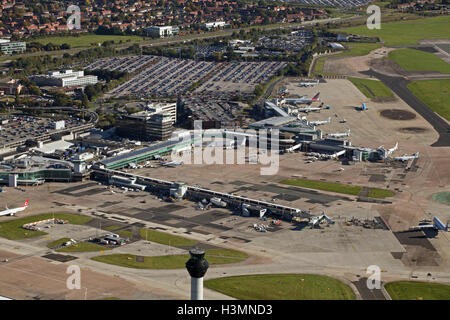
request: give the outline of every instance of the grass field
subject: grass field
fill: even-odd
[[[432,199],[436,201],[437,201],[450,204],[450,192],[440,192],[432,195]]]
[[[378,99],[393,98],[394,96],[390,89],[384,85],[381,81],[357,78],[351,77],[346,78],[353,83],[366,97],[373,99]]]
[[[111,249],[94,243],[86,242],[78,242],[80,243],[71,244],[73,245],[63,247],[55,251],[60,252],[90,252],[107,250],[111,250]]]
[[[409,281],[401,281],[399,282],[393,282],[385,284],[385,288],[393,300],[450,300],[450,285],[441,284],[437,283],[417,282]]]
[[[132,231],[124,230],[119,230],[121,231],[117,231],[117,235],[118,233],[121,237],[126,238],[130,238],[131,240],[132,236]]]
[[[428,80],[414,81],[410,83],[407,87],[413,94],[434,111],[444,118],[450,121],[450,79],[441,79],[437,80]]]
[[[111,231],[119,228],[122,226],[117,225],[114,225],[106,227],[102,228],[105,230]]]
[[[446,39],[450,38],[450,16],[442,16],[415,20],[384,23],[381,20],[381,29],[368,29],[366,25],[355,27],[341,29],[338,31],[359,35],[380,37],[384,41],[386,46],[396,46],[414,44],[418,44],[418,41],[422,39]]]
[[[142,239],[166,245],[175,246],[175,247],[182,246],[192,246],[198,243],[197,241],[173,235],[166,233],[156,231],[143,228],[140,228],[140,234]]]
[[[394,192],[389,190],[374,188],[370,188],[369,192],[368,197],[375,198],[383,198],[390,197],[394,195]]]
[[[349,50],[346,50],[340,53],[322,57],[318,58],[315,63],[313,73],[317,74],[328,75],[327,73],[323,73],[323,69],[325,64],[326,59],[331,58],[339,57],[360,56],[367,55],[373,50],[382,46],[378,43],[345,43]]]
[[[207,288],[212,289],[232,297],[243,300],[355,300],[355,295],[351,288],[340,281],[330,277],[318,275],[304,274],[266,274],[260,275],[236,276],[206,280],[204,284]]]
[[[450,73],[450,65],[432,53],[422,51],[408,48],[399,49],[389,52],[389,59],[396,63],[405,70],[410,71],[434,71],[442,73]]]
[[[179,255],[155,256],[143,256],[143,262],[136,261],[136,255],[128,254],[113,254],[111,255],[104,255],[91,258],[91,259],[96,261],[130,268],[145,269],[176,269],[185,268],[185,264],[191,256],[187,254]],[[227,249],[210,249],[206,251],[205,257],[210,265],[234,263],[244,261],[248,256],[247,254],[235,250]]]
[[[280,183],[289,185],[309,188],[340,193],[353,195],[357,195],[361,192],[362,188],[361,186],[354,186],[328,182],[320,181],[309,180],[299,179],[288,179],[280,182]]]
[[[108,41],[113,41],[116,43],[120,43],[121,40],[123,43],[130,42],[138,42],[143,40],[143,38],[139,36],[130,36],[108,35],[83,35],[78,37],[72,36],[61,36],[47,37],[35,39],[31,39],[27,42],[38,42],[44,45],[51,43],[57,45],[61,45],[65,43],[70,44],[71,48],[82,47],[87,47]]]
[[[349,49],[337,55],[335,55],[335,57],[354,56],[363,56],[368,54],[372,51],[376,49],[381,47],[381,43],[345,43],[345,44]]]
[[[362,186],[357,186],[321,181],[310,180],[302,179],[287,179],[280,182],[281,184],[285,184],[295,186],[304,187],[308,188],[339,193],[354,195],[359,195],[362,190]],[[369,197],[380,198],[388,197],[394,195],[392,191],[376,188],[370,188]]]
[[[0,236],[11,240],[15,240],[35,237],[47,234],[46,232],[40,231],[27,230],[22,228],[22,225],[28,223],[41,220],[50,219],[54,217],[60,219],[68,220],[72,224],[82,224],[86,223],[93,218],[77,215],[66,213],[57,213],[53,214],[51,213],[49,214],[44,214],[33,216],[28,216],[24,218],[15,219],[10,221],[0,223]]]
[[[48,248],[52,248],[57,247],[69,241],[71,239],[69,238],[63,238],[56,240],[52,242],[47,245]]]
[[[314,66],[313,73],[318,74],[322,74],[323,72],[324,65],[327,58],[328,57],[321,57],[317,59]]]

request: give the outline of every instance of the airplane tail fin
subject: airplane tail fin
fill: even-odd
[[[27,207],[28,205],[29,200],[27,198],[23,206],[21,207]]]
[[[320,99],[319,98],[320,92],[316,94],[312,99],[312,101],[316,101]]]
[[[419,152],[417,152],[413,155],[417,158],[419,157]]]

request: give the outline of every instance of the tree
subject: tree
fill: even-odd
[[[85,94],[83,94],[82,102],[82,106],[85,108],[89,108],[89,100],[87,95]]]

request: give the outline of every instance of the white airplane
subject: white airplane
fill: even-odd
[[[286,152],[290,153],[300,148],[302,144],[300,144],[302,143],[298,144],[286,149]]]
[[[299,85],[301,87],[311,87],[319,84],[319,80],[318,80],[314,82],[300,82]]]
[[[308,105],[316,101],[320,101],[319,97],[320,93],[320,92],[311,98],[303,98],[305,97],[297,98],[288,98],[284,99],[285,102],[293,105],[302,104],[308,104]]]
[[[392,153],[398,149],[398,141],[393,148],[386,150],[386,157],[389,157]],[[384,148],[385,147],[381,146],[377,149],[383,150]]]
[[[172,162],[162,162],[161,164],[162,166],[173,167],[179,166],[183,164],[183,161],[178,162],[174,161],[170,161]]]
[[[213,197],[210,200],[210,202],[216,206],[221,207],[226,207],[226,202],[222,201],[221,198]]]
[[[302,108],[296,109],[298,113],[299,112],[303,112],[307,113],[313,111],[318,111],[322,110],[322,107],[308,107],[306,108]],[[300,117],[299,118],[300,120]]]
[[[350,128],[347,132],[343,133],[334,133],[328,134],[325,136],[333,138],[345,137],[350,136]]]
[[[408,156],[405,154],[399,157],[394,157],[393,160],[405,162],[404,161],[412,160],[410,159],[415,159],[419,157],[419,152],[416,152],[416,153],[410,156]]]
[[[394,147],[388,150],[387,153],[389,155],[391,154],[398,149],[398,142],[397,142]]]
[[[316,125],[321,125],[331,123],[331,117],[329,117],[328,120],[322,121],[313,121],[307,123],[309,124],[314,125],[318,126]]]
[[[322,213],[323,214],[319,216],[315,216],[311,217],[310,222],[309,220],[309,225],[314,228],[315,227],[319,225],[323,220],[327,221],[328,224],[334,224],[335,222],[329,217],[326,214]]]
[[[0,216],[14,216],[15,214],[15,213],[23,211],[28,208],[28,199],[27,199],[24,204],[20,207],[12,209],[9,209],[6,205],[6,210],[0,212]]]
[[[448,223],[446,224],[443,223],[439,218],[435,217],[433,219],[433,224],[419,224],[419,225],[412,228],[413,229],[419,229],[423,230],[430,229],[435,230],[448,231],[449,225]]]

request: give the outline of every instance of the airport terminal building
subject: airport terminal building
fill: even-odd
[[[72,167],[73,165],[68,162],[33,156],[15,161],[4,162],[0,164],[0,183],[9,185],[11,187],[15,187],[18,185],[38,185],[44,183],[45,181],[68,182],[72,180]]]

